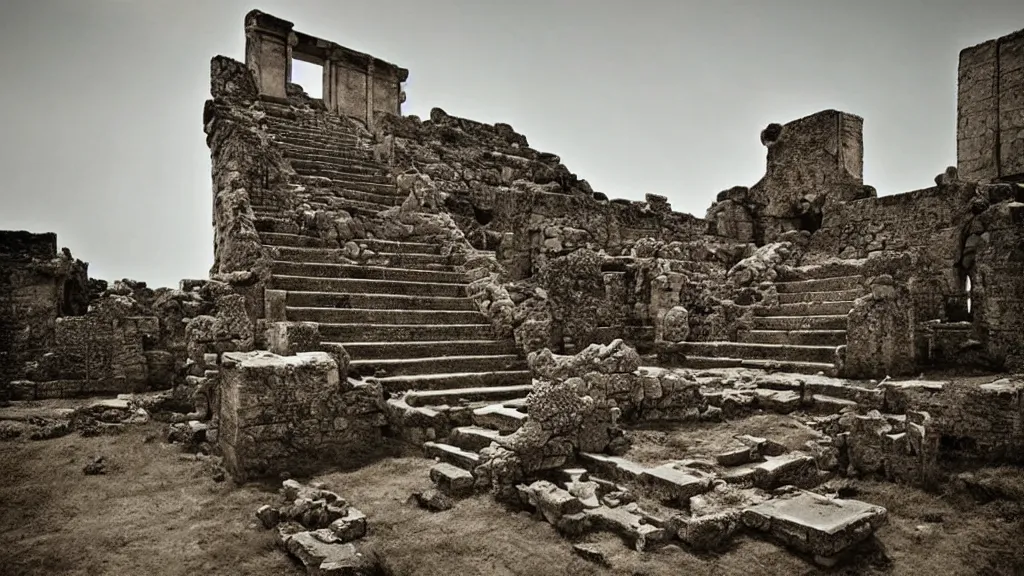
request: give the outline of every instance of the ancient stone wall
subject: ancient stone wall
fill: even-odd
[[[46,353],[54,345],[58,318],[67,315],[84,314],[89,298],[88,289],[87,264],[73,258],[67,249],[58,255],[56,234],[35,234],[23,231],[0,231],[0,386],[26,377],[26,363]]]
[[[962,226],[968,214],[970,201],[976,192],[975,184],[954,180],[942,185],[906,193],[830,204],[823,212],[821,228],[811,236],[806,263],[830,258],[859,259],[885,251],[914,254],[911,287],[918,320],[947,319],[946,304],[949,299],[963,296],[963,281],[958,265]]]
[[[1024,30],[1009,35],[961,50],[959,63],[957,154],[960,173],[964,178],[975,181],[1024,180],[1024,140],[1019,134],[1024,127]]]
[[[971,205],[977,213],[965,227],[963,257],[960,264],[972,280],[975,330],[982,342],[990,362],[996,366],[1016,370],[1024,367],[1024,260],[1024,186],[1006,185],[986,187],[984,196],[979,198]]]

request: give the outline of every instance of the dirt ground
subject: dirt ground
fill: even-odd
[[[184,459],[178,448],[160,442],[164,426],[156,423],[131,428],[121,435],[87,438],[74,435],[47,441],[10,440],[0,443],[0,575],[190,575],[197,574],[273,576],[304,573],[301,568],[275,547],[271,533],[259,527],[253,513],[259,505],[278,502],[273,486],[214,483],[207,463]],[[371,539],[390,576],[531,575],[809,575],[822,573],[810,563],[763,541],[742,536],[730,550],[716,555],[693,555],[675,546],[644,554],[633,552],[609,534],[588,537],[605,551],[612,567],[605,569],[575,556],[569,543],[546,524],[505,510],[484,495],[460,501],[453,510],[433,514],[404,503],[412,491],[428,487],[429,461],[413,457],[389,458],[354,472],[326,474],[318,477],[369,516]],[[1023,534],[1020,505],[997,501],[981,507],[962,498],[942,497],[882,483],[858,482],[858,498],[890,509],[890,524],[878,532],[878,543],[865,549],[853,565],[832,574],[955,575],[1024,574]],[[110,468],[106,475],[86,476],[81,470],[90,457],[104,455]],[[1010,482],[1024,482],[1019,471],[1010,471]]]
[[[752,415],[742,420],[715,423],[707,422],[699,423],[669,424],[661,426],[649,426],[627,430],[627,434],[633,445],[624,457],[644,465],[657,465],[672,460],[699,458],[714,460],[714,456],[737,444],[734,436],[744,434],[766,438],[782,444],[789,450],[799,450],[804,448],[804,444],[821,435],[795,417],[770,413]]]

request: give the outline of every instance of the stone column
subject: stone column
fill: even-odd
[[[287,98],[286,87],[291,77],[291,49],[294,39],[292,23],[258,11],[254,10],[246,15],[245,22],[246,44],[246,66],[253,73],[260,96],[282,99]]]

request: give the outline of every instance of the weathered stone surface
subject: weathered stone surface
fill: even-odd
[[[468,471],[462,468],[444,462],[440,462],[432,467],[429,472],[431,480],[442,492],[452,496],[461,496],[466,495],[472,492],[474,485],[474,479],[472,474]]]
[[[914,308],[909,299],[909,290],[895,281],[891,276],[883,275],[871,280],[871,294],[856,301],[848,319],[847,333],[848,343],[846,349],[844,374],[849,377],[860,378],[895,376],[913,372],[915,365],[914,336]]]
[[[754,529],[766,532],[786,545],[805,553],[826,557],[835,556],[847,548],[871,536],[873,532],[887,521],[887,511],[883,508],[853,500],[831,499],[808,492],[801,492],[763,503],[743,511],[742,519],[745,525]]]
[[[343,392],[338,376],[337,365],[329,354],[322,352],[307,352],[292,356],[279,356],[266,352],[226,353],[222,361],[222,399],[220,409],[220,444],[228,471],[238,480],[290,471],[294,473],[330,462],[360,457],[372,451],[380,441],[380,429],[384,424],[380,388],[366,387]]]

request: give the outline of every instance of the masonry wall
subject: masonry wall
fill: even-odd
[[[1020,135],[1024,127],[1024,30],[962,50],[960,54],[958,84],[958,120],[957,143],[958,166],[961,176],[970,180],[987,181],[1002,179],[1017,180],[1024,179],[1024,139]]]
[[[55,233],[37,234],[20,231],[2,231],[0,235],[0,386],[23,377],[23,364],[34,355],[39,353],[52,343],[54,327],[59,311],[59,277],[54,275],[54,269],[49,263],[57,258],[57,243]]]
[[[946,319],[946,302],[949,297],[964,295],[958,267],[962,228],[977,186],[964,182],[953,183],[895,195],[830,204],[824,211],[821,228],[811,236],[809,259],[839,256],[845,259],[860,259],[883,251],[908,252],[917,256],[913,270],[903,271],[910,275],[912,295],[919,320]]]

